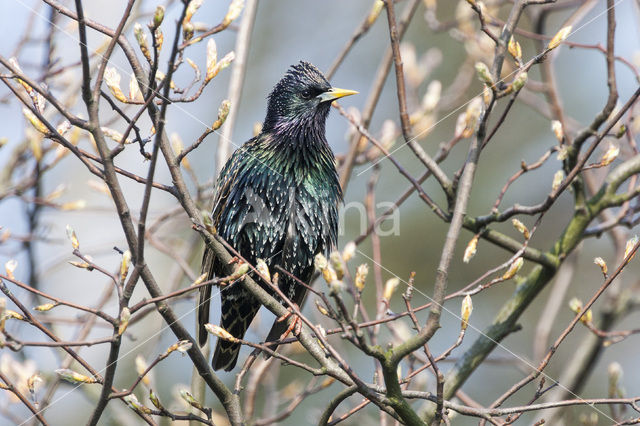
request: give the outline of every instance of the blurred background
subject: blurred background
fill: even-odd
[[[42,194],[50,194],[64,184],[60,203],[87,203],[82,209],[42,209],[37,235],[43,237],[33,245],[38,263],[30,270],[20,237],[29,233],[24,200],[14,196],[0,202],[0,233],[9,230],[12,236],[0,244],[0,263],[17,259],[16,277],[27,282],[37,276],[39,288],[63,298],[89,305],[99,300],[106,284],[104,277],[70,266],[71,248],[64,234],[67,223],[75,229],[83,250],[99,264],[115,271],[121,259],[113,247],[127,247],[109,197],[100,191],[92,176],[70,155],[44,178]],[[306,59],[325,72],[371,8],[371,0],[325,1],[263,0],[259,4],[248,60],[248,67],[232,143],[236,148],[253,135],[253,126],[264,118],[267,94],[290,65]],[[507,121],[482,155],[468,211],[473,216],[488,214],[503,184],[520,166],[520,160],[532,163],[556,143],[549,121],[524,104],[516,102]],[[381,237],[384,280],[396,275],[406,280],[412,271],[416,271],[414,305],[428,303],[447,228],[415,194],[401,207],[395,222],[398,232]],[[547,302],[548,287],[521,317],[522,330],[509,336],[465,384],[463,391],[485,406],[530,371],[527,366],[536,365],[532,343],[539,315]],[[569,116],[585,126],[604,105],[607,95],[605,59],[600,51],[563,47],[552,63],[564,108]],[[446,88],[455,80],[472,47],[459,42],[447,31],[433,32],[423,17],[425,8],[421,5],[404,38],[404,49],[414,48],[417,60],[426,55],[436,62],[432,72],[409,94],[410,108],[416,108],[430,83],[437,80]],[[17,56],[26,74],[43,60],[42,46],[32,41],[16,49],[26,29],[37,37],[45,35],[51,8],[38,1],[18,0],[3,3],[0,25],[2,29],[1,56]],[[336,87],[358,90],[362,94],[342,100],[344,108],[362,108],[389,38],[384,11],[368,33],[359,40],[331,81]],[[228,68],[211,83],[197,102],[173,105],[169,110],[166,130],[177,135],[189,146],[215,119],[220,102],[227,97]],[[139,353],[150,360],[176,340],[157,314],[148,316],[124,343],[115,387],[128,387],[135,374],[134,359]],[[607,365],[616,360],[625,372],[623,382],[628,395],[640,395],[639,340],[633,336],[605,351],[579,397],[599,397],[607,393]],[[593,262],[595,255],[614,262],[611,240],[605,237],[587,239],[579,249],[575,273],[565,297],[587,300],[602,283],[600,272]],[[480,240],[476,257],[466,265],[461,258],[471,233],[463,230],[450,273],[449,291],[458,290],[509,258],[511,254]],[[52,424],[84,424],[98,390],[60,386],[47,413]],[[453,361],[470,345],[512,293],[516,285],[508,281],[474,297],[474,310],[464,344],[452,354]],[[636,0],[622,0],[616,3],[616,54],[640,64],[640,22]],[[419,143],[432,155],[452,137],[457,118],[483,87],[475,79],[458,103],[438,113]],[[561,163],[553,157],[541,169],[524,175],[506,194],[502,206],[542,202]],[[21,111],[4,86],[0,90],[0,136],[6,142],[0,149],[0,171],[10,159],[12,148],[23,142],[26,124]],[[170,405],[180,385],[189,387],[192,365],[187,357],[173,356],[164,360],[152,379],[161,399]],[[572,215],[572,195],[566,192],[544,219],[530,244],[546,251]],[[606,43],[605,2],[601,1],[575,25],[569,41],[588,44]],[[45,377],[58,367],[59,359],[53,350],[26,350],[28,361],[4,348],[0,351],[3,368],[37,369]],[[190,282],[170,256],[150,247],[147,261],[165,289],[186,286]],[[382,170],[376,194],[379,214],[410,185],[387,160],[380,163]],[[183,254],[200,242],[184,216],[179,214],[161,234],[163,244]],[[395,77],[391,70],[369,129],[379,135],[385,119],[399,124]],[[218,135],[213,135],[188,159],[200,183],[213,182]],[[459,328],[459,298],[445,304],[442,328],[430,344],[432,353],[440,353],[454,342]],[[324,404],[341,388],[335,385],[309,398],[284,424],[314,424]],[[110,27],[115,27],[126,2],[119,0],[85,1],[86,15]],[[55,22],[62,29],[56,52],[63,64],[78,60],[77,27],[63,16]],[[556,380],[588,330],[580,326],[561,347],[545,372]],[[334,110],[328,119],[327,138],[337,155],[347,152],[349,123]],[[355,168],[344,202],[362,201],[371,171],[368,165]],[[339,248],[359,235],[363,221],[357,208],[348,208],[344,215]],[[220,21],[228,8],[227,2],[205,1],[193,20],[211,25]],[[638,82],[628,68],[616,63],[621,104],[637,89]],[[297,393],[307,377],[291,380],[300,373],[292,367],[280,367],[279,392]],[[464,163],[469,140],[462,140],[441,166],[450,176]],[[173,198],[158,190],[153,196],[149,222],[177,206]],[[143,175],[147,167],[134,147],[118,156],[118,165]],[[134,419],[123,404],[111,404],[103,424],[124,424]],[[393,155],[417,177],[424,169],[409,149],[401,148]],[[260,320],[254,323],[246,339],[257,341],[263,337],[273,318],[269,312],[261,312]],[[450,22],[462,8],[456,1],[439,1],[437,14],[440,22]],[[184,324],[194,330],[193,298],[173,303]],[[81,354],[94,365],[103,366],[107,355],[106,344],[83,349]],[[221,56],[234,49],[236,31],[226,31],[214,36]],[[574,317],[565,302],[550,335],[553,340]],[[173,38],[172,30],[180,5],[169,2],[166,14],[165,44]],[[132,181],[121,179],[129,201],[136,206],[144,188]],[[377,410],[370,408],[347,420],[344,424],[379,422]],[[186,55],[199,65],[205,63],[205,47],[202,43],[189,49]],[[22,419],[28,412],[0,393],[0,403]],[[550,16],[547,33],[555,34],[570,10]],[[439,204],[446,201],[438,186],[429,180],[422,186]],[[636,280],[640,269],[636,260],[618,279],[628,283]],[[370,263],[371,249],[368,239],[352,264]],[[640,314],[629,315],[616,329],[637,328]],[[369,380],[373,371],[371,361],[351,366]],[[508,401],[510,406],[527,403],[532,393],[520,392]],[[520,37],[525,59],[538,53],[531,42]],[[174,79],[184,84],[190,80],[189,67],[183,66]],[[516,239],[519,235],[508,222],[494,227]],[[198,275],[201,247],[187,259]],[[105,40],[94,31],[89,32],[90,51]],[[20,328],[26,340],[43,339],[34,329]],[[594,412],[587,407],[568,408],[574,418]],[[127,69],[122,53],[117,50],[112,59],[114,65]],[[50,315],[68,317],[78,314],[59,306]],[[72,338],[75,328],[59,323],[56,330]],[[160,167],[156,180],[171,184],[167,169]],[[153,13],[155,2],[140,2],[142,13]],[[375,303],[372,283],[365,293],[365,303]],[[138,285],[133,302],[147,296],[144,286]],[[453,424],[476,424],[474,419],[456,417]],[[104,336],[110,329],[96,327],[91,337]],[[402,299],[397,297],[390,310],[403,310]],[[147,134],[151,125],[145,116],[139,126]],[[223,379],[232,385],[235,373],[222,373]],[[218,318],[218,298],[214,298],[212,318]],[[335,339],[337,346],[348,353],[353,348]],[[87,116],[80,101],[72,112]],[[310,303],[304,310],[321,322]],[[531,424],[536,415],[525,415],[520,422]],[[211,394],[207,402],[223,413]],[[539,70],[534,66],[529,78],[539,79]],[[501,10],[503,19],[511,6],[509,1]],[[12,424],[11,419],[0,417],[0,424]],[[519,27],[530,29],[526,16]],[[424,385],[429,390],[433,384],[431,376]],[[526,261],[522,274],[533,266]],[[520,220],[532,226],[531,217]],[[104,308],[117,310],[115,303]]]

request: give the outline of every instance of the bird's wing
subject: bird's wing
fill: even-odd
[[[215,228],[218,229],[220,225],[221,214],[224,210],[228,197],[237,175],[241,168],[241,159],[244,153],[244,146],[234,152],[221,171],[216,184],[216,193],[212,215],[212,221]],[[197,314],[198,342],[202,346],[206,343],[208,334],[204,326],[209,322],[209,318],[211,291],[212,286],[208,285],[200,288],[197,304]],[[219,273],[215,253],[210,248],[206,247],[204,252],[201,271],[207,274],[207,279],[211,279]]]

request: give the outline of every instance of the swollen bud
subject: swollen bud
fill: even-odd
[[[335,279],[336,280],[332,280],[329,284],[329,288],[330,294],[335,295],[337,295],[341,293],[344,289],[344,284],[341,280]]]
[[[479,239],[479,235],[474,235],[474,236],[469,242],[465,250],[463,257],[463,261],[464,263],[468,263],[475,255],[477,250],[477,244]]]
[[[614,144],[610,144],[607,150],[602,157],[600,161],[600,165],[602,166],[606,166],[610,164],[618,157],[620,150],[620,148]]]
[[[220,61],[215,63],[214,65],[210,67],[208,65],[207,73],[205,77],[205,83],[208,83],[212,79],[222,70],[230,65],[235,58],[235,53],[232,51],[223,57]]]
[[[161,5],[156,8],[153,19],[153,24],[154,28],[158,28],[162,23],[164,18],[165,11],[165,7]]]
[[[335,251],[330,254],[330,263],[336,273],[337,279],[340,280],[344,277],[345,271],[345,267],[342,256],[339,251]]]
[[[195,13],[203,3],[203,0],[191,0],[189,3],[185,12],[184,22],[189,22],[192,18]]]
[[[136,77],[132,73],[129,83],[129,94],[128,92],[129,97],[132,101],[141,102],[143,101],[143,97]]]
[[[316,299],[315,300],[315,304],[318,311],[323,315],[329,317],[331,317],[327,309]]]
[[[131,259],[131,252],[127,249],[123,254],[120,269],[120,278],[121,282],[124,282],[128,273],[129,266]]]
[[[130,309],[128,307],[124,307],[121,312],[120,314],[118,331],[118,335],[122,335],[128,326],[131,315]]]
[[[33,399],[35,400],[36,387],[40,384],[44,382],[42,378],[39,374],[35,373],[34,372],[27,380],[27,387]]]
[[[594,264],[598,265],[600,268],[605,278],[607,277],[607,274],[608,270],[606,262],[604,261],[602,257],[598,257],[594,258]]]
[[[523,71],[516,76],[512,83],[512,90],[516,92],[523,88],[527,81],[528,77],[528,76],[527,72]]]
[[[607,371],[609,380],[609,398],[624,398],[624,390],[621,385],[621,380],[623,373],[622,366],[616,362],[612,362],[608,367]]]
[[[552,183],[552,190],[555,191],[559,188],[564,178],[564,173],[562,170],[558,170],[554,175]]]
[[[430,113],[435,109],[439,102],[441,97],[442,87],[442,83],[437,80],[433,80],[429,85],[426,92],[421,101],[422,113]]]
[[[135,359],[135,365],[138,375],[142,375],[147,369],[148,365],[146,361],[142,355],[138,354]],[[150,384],[150,379],[148,374],[145,374],[142,379],[142,383],[146,386],[148,387]]]
[[[141,51],[147,60],[147,61],[151,62],[151,54],[148,45],[146,35],[142,27],[139,23],[134,23],[134,35],[139,46]]]
[[[376,20],[380,14],[384,6],[384,2],[381,0],[374,0],[374,3],[371,10],[370,11],[366,21],[368,26],[372,25]]]
[[[192,346],[192,342],[188,340],[182,340],[175,343],[168,348],[165,353],[167,355],[173,352],[173,351],[177,351],[183,354],[187,352]]]
[[[482,108],[483,101],[480,97],[476,97],[470,101],[465,112],[463,122],[464,126],[461,130],[461,137],[466,138],[472,136],[475,131],[478,120],[482,112],[483,106]],[[458,133],[456,130],[456,136]]]
[[[201,217],[203,224],[208,231],[213,234],[217,233],[210,214],[209,212],[205,210],[201,210]]]
[[[582,310],[583,305],[581,301],[577,298],[573,297],[575,298],[570,299],[569,304],[569,309],[575,313],[580,313]]]
[[[482,62],[476,62],[475,67],[477,75],[480,81],[484,83],[489,86],[493,86],[494,83],[490,73],[490,71],[487,65]]]
[[[396,277],[395,277],[386,281],[383,294],[383,299],[387,301],[390,301],[390,299],[400,283],[400,279]]]
[[[223,20],[222,25],[227,26],[236,19],[238,18],[244,7],[244,0],[232,0],[227,12]]]
[[[314,265],[317,271],[323,271],[328,266],[328,262],[326,258],[323,254],[319,253],[314,257]]]
[[[466,330],[468,325],[468,321],[473,309],[472,301],[470,295],[467,294],[464,298],[461,307],[461,330]]]
[[[569,307],[574,313],[579,314],[583,312],[583,304],[580,299],[573,297],[569,302]],[[590,308],[589,310],[580,317],[580,321],[585,324],[591,323],[592,319],[592,312]]]
[[[2,319],[0,321],[4,321],[6,319],[15,319],[20,321],[24,321],[26,320],[24,316],[16,311],[5,309],[4,312]]]
[[[551,50],[555,48],[561,43],[570,35],[572,28],[572,26],[567,26],[565,27],[564,27],[556,33],[549,43],[548,48],[547,46],[548,50]]]
[[[356,250],[356,246],[355,242],[351,241],[350,240],[345,246],[342,253],[342,257],[344,261],[345,262],[349,262],[355,255]]]
[[[128,406],[135,411],[140,413],[147,414],[151,414],[152,410],[140,403],[136,396],[132,393],[122,398]]]
[[[5,263],[5,269],[7,277],[11,279],[15,279],[14,272],[16,269],[18,265],[18,263],[16,259],[11,259]]]
[[[157,28],[154,32],[154,38],[157,48],[158,52],[160,52],[161,51],[164,39],[163,33],[161,29]]]
[[[624,257],[628,259],[628,256],[630,261],[635,255],[635,253],[632,254],[634,248],[638,242],[638,236],[635,236],[626,242],[625,253]]]
[[[82,269],[87,269],[85,270],[91,271],[94,269],[93,266],[86,262],[68,261],[68,263],[75,267]],[[89,257],[90,256],[86,256],[88,260]]]
[[[503,275],[501,279],[506,280],[513,278],[521,268],[523,265],[524,261],[522,257],[517,257],[512,263],[508,269]]]
[[[262,259],[257,259],[256,264],[256,268],[260,274],[261,275],[268,281],[270,282],[271,280],[270,272],[268,266],[264,260]]]
[[[127,99],[121,89],[120,84],[121,76],[114,67],[107,67],[104,73],[104,79],[105,83],[110,90],[113,96],[118,100],[126,103]]]
[[[223,340],[234,342],[238,341],[233,335],[223,328],[217,325],[208,323],[204,325],[207,332]]]
[[[562,142],[564,138],[563,128],[561,122],[557,120],[553,120],[551,123],[551,128],[558,142]]]
[[[218,111],[218,115],[216,121],[213,123],[212,128],[214,131],[220,128],[224,123],[229,113],[231,104],[230,100],[226,99],[221,102]]]
[[[47,303],[45,304],[39,305],[33,308],[35,310],[41,312],[45,312],[50,310],[58,305],[57,303]]]
[[[519,220],[515,218],[511,220],[513,225],[520,233],[522,233],[526,240],[530,238],[530,233],[526,226]]]
[[[40,119],[29,109],[24,106],[22,110],[24,115],[36,130],[45,135],[49,133],[49,131],[46,125],[40,121]]]
[[[210,38],[207,43],[206,52],[206,75],[208,76],[213,73],[215,67],[217,63],[217,46],[215,40],[212,38]]]
[[[205,410],[204,409],[200,402],[195,399],[187,390],[183,389],[179,392],[182,398],[190,405],[195,408],[201,411]]]
[[[368,265],[364,264],[358,266],[356,270],[356,275],[354,280],[354,284],[358,291],[362,292],[365,286],[365,281],[369,270]]]
[[[78,384],[82,383],[89,384],[97,383],[97,380],[91,377],[81,374],[69,369],[56,369],[55,372],[62,379],[73,384]]]
[[[522,52],[521,47],[518,41],[515,40],[512,35],[509,41],[508,46],[508,50],[511,55],[519,62],[521,61],[522,57]]]
[[[242,277],[249,272],[250,268],[249,264],[245,262],[241,263],[241,264],[237,265],[233,273],[226,277],[221,280],[223,282],[228,282],[236,280]]]
[[[188,41],[193,37],[195,29],[194,25],[190,22],[184,22],[182,26],[183,30],[183,38],[186,43]]]
[[[164,408],[159,399],[155,394],[152,389],[150,389],[149,394],[149,398],[154,406],[159,410],[163,411],[165,409]]]
[[[196,279],[191,285],[191,286],[195,286],[200,284],[205,281],[208,276],[208,273],[206,272],[197,277]]]

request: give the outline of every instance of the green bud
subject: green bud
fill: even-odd
[[[338,281],[344,277],[345,270],[344,272],[345,267],[341,253],[337,251],[335,251],[330,254],[330,263],[336,272]]]
[[[97,382],[94,378],[81,374],[69,369],[58,369],[54,371],[62,379],[73,384],[77,384],[82,383],[88,384],[97,383]]]
[[[205,410],[204,409],[200,402],[195,399],[187,390],[182,389],[181,391],[180,389],[180,395],[188,404],[201,411]]]
[[[158,28],[162,23],[164,18],[165,8],[164,6],[158,6],[155,11],[153,19],[153,24],[154,28]]]
[[[136,394],[131,394],[124,397],[123,400],[135,411],[146,414],[151,414],[152,410],[140,403],[135,395]]]
[[[217,120],[213,124],[211,129],[215,130],[219,129],[225,122],[230,110],[231,103],[228,99],[224,99],[220,105],[218,112]]]
[[[492,87],[494,83],[490,73],[490,71],[487,65],[482,62],[477,62],[475,65],[476,72],[479,79],[486,84]]]
[[[159,410],[163,411],[164,409],[159,399],[152,389],[150,389],[149,394],[149,398],[154,406]]]
[[[512,83],[512,87],[515,92],[519,91],[526,84],[528,77],[528,76],[527,72],[523,71],[522,70],[515,78]]]

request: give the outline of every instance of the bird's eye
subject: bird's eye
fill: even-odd
[[[306,100],[310,99],[312,96],[312,94],[310,90],[304,90],[301,94],[302,98]]]

